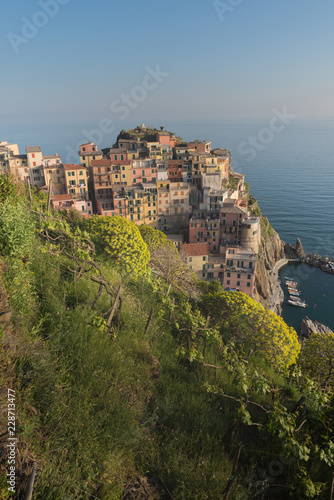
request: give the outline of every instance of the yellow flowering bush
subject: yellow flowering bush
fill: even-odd
[[[97,246],[108,254],[112,259],[118,269],[126,274],[136,277],[145,271],[150,258],[149,251],[140,233],[138,228],[134,223],[119,216],[94,216],[87,221],[87,228]]]
[[[201,305],[204,310],[212,319],[218,323],[222,333],[225,338],[229,338],[247,347],[258,351],[270,362],[274,364],[277,368],[286,369],[296,361],[300,351],[300,347],[296,331],[285,323],[283,319],[265,308],[260,304],[246,294],[238,292],[221,292],[207,295],[202,300]]]
[[[329,388],[334,389],[334,333],[312,333],[310,337],[303,343],[299,362],[304,372],[305,372],[323,386],[327,386]]]

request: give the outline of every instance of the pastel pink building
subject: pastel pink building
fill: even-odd
[[[183,182],[183,161],[181,160],[167,160],[167,164],[168,178],[171,182]]]
[[[220,242],[221,238],[221,221],[220,216],[218,212],[214,213],[203,212],[199,211],[195,211],[194,215],[191,219],[189,223],[189,243],[208,243],[210,253],[219,251]]]
[[[157,179],[157,169],[155,161],[156,160],[148,159],[146,160],[136,160],[132,161],[132,185],[136,185],[148,183],[156,183]]]
[[[66,210],[75,209],[83,215],[87,216],[91,216],[93,213],[92,201],[88,200],[89,201],[83,200],[74,200],[71,194],[61,194],[59,195],[54,195],[53,200],[53,208],[56,210]]]
[[[80,154],[84,154],[83,155],[91,153],[97,152],[98,150],[97,146],[92,142],[88,143],[87,143],[80,145]]]
[[[228,246],[226,248],[223,285],[225,290],[233,290],[240,291],[249,295],[253,296],[255,292],[255,277],[257,257],[256,253],[252,250],[239,247],[234,247]]]
[[[188,143],[187,146],[188,149],[195,149],[196,152],[201,153],[210,153],[211,147],[211,142],[207,141],[202,141],[204,142],[196,142]]]
[[[157,132],[156,137],[156,142],[163,144],[170,145],[171,147],[175,147],[176,143],[176,138],[171,136],[170,135],[168,132],[166,132],[160,131],[162,132]]]

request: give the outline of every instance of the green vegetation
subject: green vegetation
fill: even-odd
[[[310,341],[303,351],[299,366],[296,333],[279,318],[243,294],[223,291],[218,282],[197,284],[193,277],[188,276],[163,236],[116,217],[83,219],[29,211],[27,199],[18,198],[8,182],[6,192],[0,191],[0,244],[2,276],[12,308],[12,331],[20,341],[15,354],[2,347],[0,361],[4,386],[12,383],[16,391],[18,451],[17,498],[24,498],[32,465],[38,466],[33,498],[38,500],[99,498],[109,500],[129,498],[132,485],[149,484],[151,498],[174,499],[236,499],[329,498],[334,461],[333,424],[334,414],[332,385],[328,383],[328,355],[321,358],[321,370],[312,370],[311,356],[321,356],[317,342]],[[0,498],[8,498],[6,483],[6,458],[4,453],[0,463]],[[165,274],[174,258],[179,274]],[[162,250],[173,256],[168,262],[165,254],[153,254]],[[170,263],[159,272],[156,268],[164,262]],[[0,446],[7,443],[5,435]]]

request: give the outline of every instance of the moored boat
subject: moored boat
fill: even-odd
[[[297,307],[306,308],[307,306],[308,305],[304,302],[289,300],[288,301],[289,304]]]

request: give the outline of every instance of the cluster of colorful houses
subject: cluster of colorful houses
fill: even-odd
[[[59,155],[43,155],[40,147],[26,147],[26,155],[20,155],[17,145],[0,142],[0,164],[2,173],[10,171],[19,179],[27,181],[38,189],[51,191],[54,209],[67,209],[74,208],[88,217],[94,214],[124,217],[138,225],[147,224],[166,233],[168,238],[176,245],[185,261],[196,273],[200,280],[219,280],[226,290],[238,290],[253,296],[255,292],[255,276],[260,237],[260,218],[250,216],[247,206],[248,193],[244,184],[244,175],[232,172],[230,152],[225,149],[211,149],[211,142],[182,143],[170,133],[156,130],[155,142],[145,141],[145,125],[130,139],[119,139],[113,147],[101,152],[93,142],[79,146],[80,164],[64,164]]]

